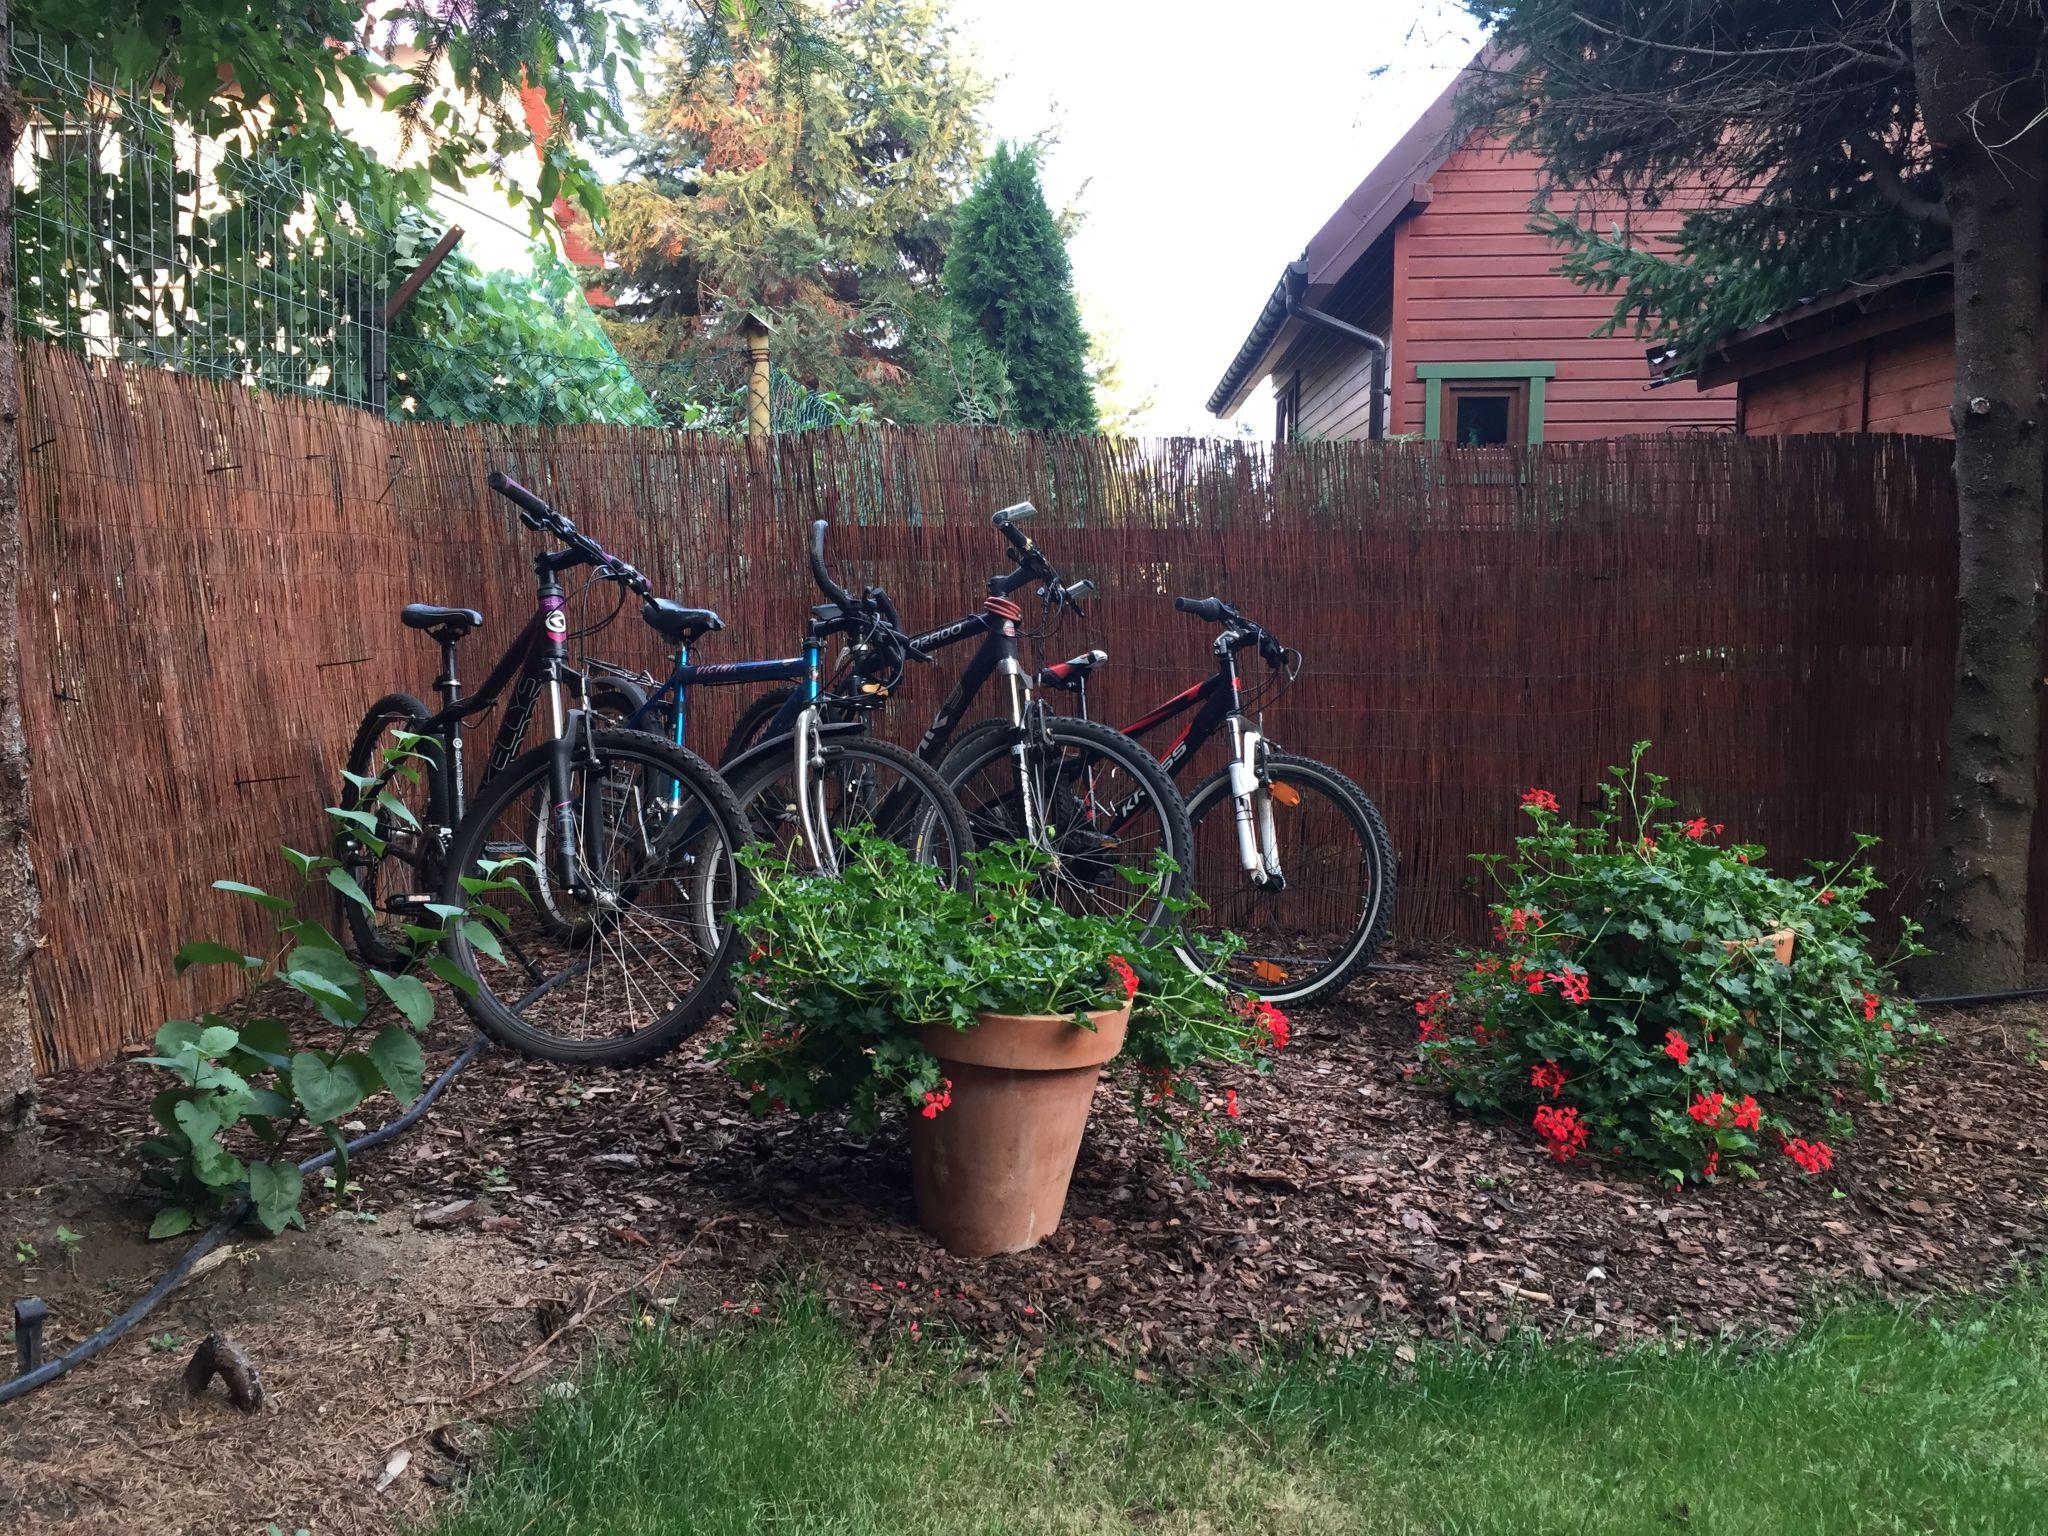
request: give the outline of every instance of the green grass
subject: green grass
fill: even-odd
[[[647,1338],[583,1374],[573,1396],[550,1398],[436,1528],[440,1536],[858,1533],[1426,1533],[1527,1536],[1663,1533],[2013,1533],[2048,1530],[2048,1291],[2029,1286],[2003,1299],[1917,1314],[1872,1306],[1841,1311],[1782,1349],[1653,1348],[1610,1359],[1537,1345],[1426,1354],[1411,1368],[1380,1359],[1224,1366],[1195,1381],[1141,1386],[1111,1360],[1070,1355],[1040,1362],[1035,1387],[1014,1370],[977,1371],[941,1343],[911,1347],[878,1364],[804,1303],[711,1342]]]

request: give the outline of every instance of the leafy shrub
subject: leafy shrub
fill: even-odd
[[[244,897],[272,916],[276,942],[268,959],[211,940],[184,945],[174,962],[180,974],[195,966],[228,966],[244,974],[251,990],[274,982],[300,995],[339,1038],[330,1049],[295,1041],[283,1020],[257,1014],[232,1023],[217,1011],[165,1023],[155,1035],[154,1053],[133,1063],[168,1073],[176,1084],[156,1094],[149,1109],[159,1131],[143,1143],[144,1181],[169,1199],[150,1227],[151,1238],[172,1237],[247,1196],[259,1221],[273,1234],[298,1224],[303,1180],[297,1157],[286,1151],[300,1131],[311,1131],[336,1149],[338,1179],[345,1185],[347,1154],[340,1123],[382,1092],[409,1106],[422,1091],[425,1062],[418,1036],[435,1017],[435,997],[417,973],[422,970],[466,991],[475,983],[438,951],[451,925],[503,920],[481,896],[514,886],[510,881],[473,877],[470,908],[434,907],[403,929],[408,959],[394,972],[359,967],[326,923],[301,915],[296,901],[240,881],[218,880],[214,888]],[[369,898],[337,859],[286,849],[286,856],[305,885],[369,908]],[[360,796],[410,820],[403,803],[386,788],[392,775],[416,779],[421,770],[413,741],[402,738],[382,780],[357,777]],[[375,817],[365,810],[330,810],[351,835],[381,853]]]
[[[1813,1129],[1840,1140],[1854,1129],[1842,1102],[1844,1084],[1882,1100],[1885,1068],[1908,1044],[1929,1034],[1910,1002],[1892,990],[1886,968],[1924,950],[1909,922],[1890,961],[1875,962],[1862,932],[1879,879],[1862,857],[1876,840],[1859,836],[1857,856],[1792,880],[1767,872],[1760,847],[1722,842],[1723,827],[1706,819],[1658,820],[1674,807],[1661,777],[1641,771],[1642,742],[1625,768],[1610,768],[1601,810],[1583,827],[1565,817],[1552,793],[1532,788],[1521,799],[1535,830],[1517,839],[1514,857],[1479,855],[1497,885],[1495,948],[1463,955],[1459,980],[1418,1004],[1425,1067],[1465,1107],[1525,1115],[1560,1163],[1588,1151],[1646,1165],[1677,1179],[1756,1174],[1756,1158],[1773,1147],[1809,1174],[1831,1167],[1833,1150]],[[1789,929],[1794,936],[1790,965],[1780,963],[1766,938]]]
[[[1287,1043],[1289,1023],[1276,1009],[1229,998],[1167,948],[1145,940],[1135,919],[1070,913],[1038,891],[1045,857],[1025,844],[1002,844],[972,855],[972,887],[956,889],[894,842],[854,832],[838,879],[819,879],[759,849],[741,853],[757,879],[757,896],[735,919],[751,950],[734,972],[740,998],[734,1028],[710,1050],[725,1071],[747,1088],[752,1113],[846,1111],[857,1134],[872,1134],[894,1109],[936,1116],[949,1102],[941,1065],[918,1041],[923,1024],[972,1028],[979,1012],[1075,1015],[1134,1002],[1125,1047],[1110,1069],[1126,1076],[1140,1115],[1157,1123],[1168,1156],[1186,1167],[1191,1127],[1206,1126],[1218,1145],[1235,1145],[1236,1091],[1205,1091],[1211,1069],[1226,1062],[1267,1067],[1267,1055]],[[1148,877],[1154,891],[1165,869]]]

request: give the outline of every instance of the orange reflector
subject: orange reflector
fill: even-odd
[[[1300,804],[1301,798],[1299,791],[1289,785],[1276,782],[1268,786],[1269,793],[1274,801],[1289,807],[1295,807]]]
[[[1288,972],[1281,967],[1269,961],[1260,960],[1253,963],[1252,970],[1258,979],[1267,983],[1279,983],[1288,979]]]

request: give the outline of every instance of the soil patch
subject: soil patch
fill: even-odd
[[[2048,1015],[2028,1005],[1939,1017],[1950,1038],[1898,1075],[1894,1103],[1859,1107],[1860,1132],[1822,1182],[1773,1168],[1765,1182],[1676,1191],[1591,1163],[1556,1168],[1526,1129],[1455,1116],[1441,1095],[1411,1081],[1415,999],[1440,982],[1426,956],[1422,972],[1380,973],[1355,986],[1341,1007],[1300,1013],[1292,1046],[1271,1078],[1240,1080],[1248,1143],[1206,1190],[1171,1171],[1120,1095],[1102,1091],[1059,1233],[1032,1253],[979,1263],[950,1259],[915,1228],[903,1148],[850,1142],[834,1125],[750,1120],[732,1088],[691,1049],[637,1072],[573,1072],[492,1052],[478,1061],[413,1135],[356,1162],[357,1189],[333,1191],[308,1235],[246,1245],[108,1358],[0,1416],[0,1456],[25,1455],[30,1485],[0,1498],[7,1526],[115,1530],[138,1485],[162,1494],[160,1530],[243,1528],[264,1518],[343,1531],[383,1529],[457,1465],[418,1439],[414,1464],[381,1496],[369,1491],[384,1446],[458,1413],[448,1401],[502,1374],[540,1339],[535,1320],[665,1265],[651,1292],[706,1320],[744,1318],[799,1277],[858,1331],[878,1341],[951,1324],[996,1347],[1077,1336],[1154,1368],[1233,1346],[1353,1348],[1386,1336],[1501,1337],[1522,1326],[1617,1344],[1666,1331],[1788,1330],[1818,1297],[1846,1288],[1897,1294],[1996,1283],[2048,1236]],[[119,1068],[50,1082],[46,1144],[84,1174],[67,1223],[119,1255],[112,1297],[82,1276],[60,1310],[72,1338],[112,1313],[170,1256],[116,1235],[141,1230],[141,1207],[115,1204],[143,1127],[140,1090]],[[229,1331],[266,1373],[276,1407],[246,1421],[217,1399],[172,1408],[160,1393],[188,1354],[155,1351],[144,1336],[203,1333]],[[54,1222],[45,1197],[0,1204],[0,1238]],[[318,1463],[302,1485],[277,1469],[285,1445]],[[220,1501],[209,1520],[191,1490],[203,1481]],[[503,1412],[517,1389],[474,1404]]]

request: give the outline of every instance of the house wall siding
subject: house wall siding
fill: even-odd
[[[1397,312],[1394,432],[1420,433],[1424,425],[1425,384],[1414,376],[1416,364],[1551,360],[1558,371],[1545,390],[1544,437],[1553,441],[1734,425],[1735,390],[1701,392],[1683,384],[1651,390],[1642,341],[1628,335],[1593,337],[1612,312],[1613,298],[1578,288],[1555,272],[1559,252],[1545,237],[1529,228],[1529,207],[1541,184],[1541,164],[1534,156],[1506,154],[1479,142],[1454,153],[1430,179],[1432,201],[1397,229],[1401,268]],[[1643,213],[1616,208],[1587,215],[1655,236],[1676,230],[1682,211]]]

